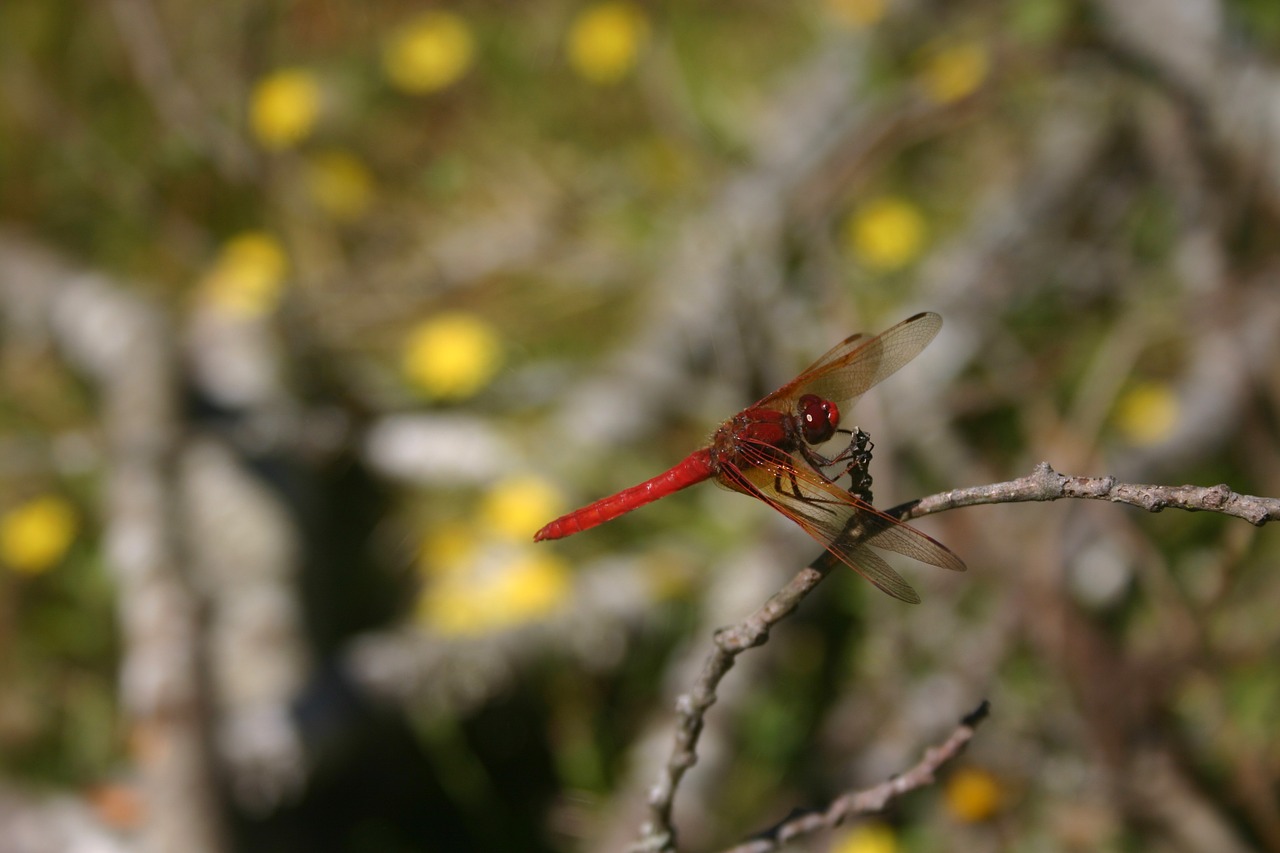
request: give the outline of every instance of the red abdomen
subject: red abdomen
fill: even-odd
[[[691,454],[671,469],[651,479],[569,513],[550,522],[534,535],[535,541],[561,538],[591,528],[653,501],[710,478],[714,473],[709,449],[704,448]]]

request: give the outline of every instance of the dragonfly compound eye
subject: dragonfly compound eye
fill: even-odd
[[[833,436],[839,423],[839,410],[835,403],[812,394],[805,394],[798,401],[803,439],[809,444],[813,445],[825,442]]]

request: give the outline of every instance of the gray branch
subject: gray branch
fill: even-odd
[[[1193,485],[1171,486],[1122,483],[1114,477],[1071,477],[1055,472],[1047,462],[1040,462],[1031,475],[1012,481],[939,493],[903,507],[893,513],[904,519],[915,518],[954,508],[984,504],[1069,499],[1092,499],[1127,504],[1155,513],[1167,508],[1215,512],[1244,519],[1257,527],[1280,519],[1280,499],[1238,494],[1224,484],[1206,487]]]
[[[684,774],[698,761],[697,746],[707,710],[717,701],[717,688],[739,654],[766,642],[771,628],[791,613],[839,562],[826,552],[797,574],[743,622],[715,633],[713,647],[694,686],[676,700],[676,724],[670,755],[649,793],[649,816],[632,851],[676,851],[676,832],[671,817],[676,793]],[[892,515],[907,520],[964,506],[1066,499],[1093,499],[1129,504],[1155,513],[1167,508],[1216,512],[1244,519],[1257,526],[1280,519],[1280,499],[1241,495],[1226,486],[1166,486],[1122,483],[1111,477],[1071,477],[1055,472],[1049,464],[1042,461],[1029,476],[1006,482],[943,492],[888,510]],[[842,797],[830,809],[849,808]],[[899,794],[928,783],[927,779]]]
[[[942,743],[927,750],[921,761],[903,773],[869,788],[847,792],[834,800],[822,811],[806,813],[787,820],[747,842],[729,849],[725,853],[768,853],[779,849],[788,842],[817,831],[836,827],[849,817],[881,812],[892,802],[905,794],[934,783],[939,769],[959,755],[974,736],[977,728],[988,715],[989,707],[985,700],[977,709],[965,716]]]

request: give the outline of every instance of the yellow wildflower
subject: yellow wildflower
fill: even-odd
[[[394,87],[411,94],[425,94],[441,90],[453,84],[467,72],[473,63],[474,39],[470,28],[463,18],[450,11],[433,10],[416,17],[394,33],[386,43],[382,57],[384,73]]]
[[[254,86],[250,99],[250,124],[254,134],[262,146],[270,150],[283,150],[294,146],[310,135],[318,119],[321,103],[321,88],[314,75],[303,69],[292,68],[277,71],[263,78]]]
[[[825,5],[828,11],[836,21],[852,28],[860,29],[872,26],[883,18],[886,8],[886,0],[825,0]]]
[[[896,853],[900,848],[896,835],[891,827],[879,822],[862,823],[841,833],[832,845],[832,853]]]
[[[436,526],[424,536],[419,549],[419,567],[423,575],[441,575],[461,569],[474,557],[478,543],[475,529],[471,525],[458,522],[446,522]]]
[[[546,481],[533,476],[517,476],[500,481],[485,497],[480,509],[480,515],[486,527],[501,537],[516,540],[527,540],[544,524],[560,512],[564,504],[558,491]]]
[[[418,598],[417,617],[424,626],[445,635],[454,636],[484,633],[483,625],[486,618],[487,611],[483,597],[464,583],[452,580],[444,580],[426,588]]]
[[[612,0],[590,6],[579,13],[570,26],[566,48],[569,65],[582,77],[592,83],[606,85],[618,82],[630,73],[635,66],[640,52],[649,35],[649,22],[644,12],[632,3]]]
[[[10,510],[0,518],[0,559],[16,571],[29,574],[37,574],[47,570],[61,561],[76,535],[77,527],[76,514],[70,503],[59,497],[47,495],[29,501]]]
[[[476,564],[465,571],[441,578],[425,590],[419,601],[418,613],[422,623],[445,635],[473,635],[508,629],[543,618],[551,614],[567,600],[571,587],[568,568],[562,560],[547,552],[535,553],[530,546],[513,553],[506,553],[500,566],[486,567]]]
[[[917,207],[904,198],[888,196],[876,199],[859,208],[849,219],[846,230],[846,240],[856,258],[865,266],[876,271],[887,272],[904,267],[916,258],[920,252],[925,239],[925,221]]]
[[[258,231],[249,231],[238,235],[226,242],[200,284],[200,294],[217,308],[228,314],[241,317],[255,317],[269,313],[277,307],[283,295],[285,278],[288,271],[288,261],[284,249],[272,235]]]
[[[457,400],[474,395],[493,378],[500,366],[502,358],[501,345],[496,331],[483,319],[469,313],[451,312],[438,315],[420,324],[411,331],[405,343],[402,356],[402,369],[410,382],[433,398]]]
[[[308,160],[305,178],[308,192],[316,205],[336,220],[349,221],[359,219],[369,208],[373,195],[373,178],[369,170],[361,160],[349,152],[334,149],[316,154]]]
[[[932,44],[923,50],[924,60],[918,77],[927,97],[939,104],[948,104],[962,99],[974,93],[986,79],[989,69],[989,59],[987,48],[976,39]]]
[[[1135,385],[1118,400],[1114,420],[1117,428],[1130,443],[1137,446],[1149,446],[1161,443],[1173,433],[1180,416],[1180,405],[1176,393],[1166,382],[1145,382]]]
[[[1004,793],[1000,783],[990,772],[977,768],[965,767],[952,774],[948,780],[944,792],[944,798],[947,809],[954,818],[965,823],[981,822],[994,817],[1002,806]]]
[[[547,616],[560,606],[567,598],[570,590],[569,572],[566,564],[552,553],[544,550],[530,555],[512,564],[500,577],[493,587],[494,609],[502,621],[508,624],[517,624]]]

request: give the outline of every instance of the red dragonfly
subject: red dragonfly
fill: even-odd
[[[920,601],[918,594],[872,547],[895,552],[942,568],[964,571],[964,563],[940,542],[876,509],[854,489],[842,489],[823,470],[846,462],[838,477],[849,473],[856,483],[870,480],[854,469],[866,462],[865,433],[854,439],[848,448],[829,458],[817,449],[840,433],[854,434],[839,427],[841,413],[861,395],[914,359],[937,334],[943,321],[937,313],[926,312],[915,315],[873,338],[858,333],[839,343],[789,383],[723,423],[714,434],[708,446],[698,449],[665,473],[551,521],[534,535],[535,541],[555,539],[581,532],[695,483],[714,478],[721,486],[758,498],[798,524],[839,559],[889,595],[912,604]]]

